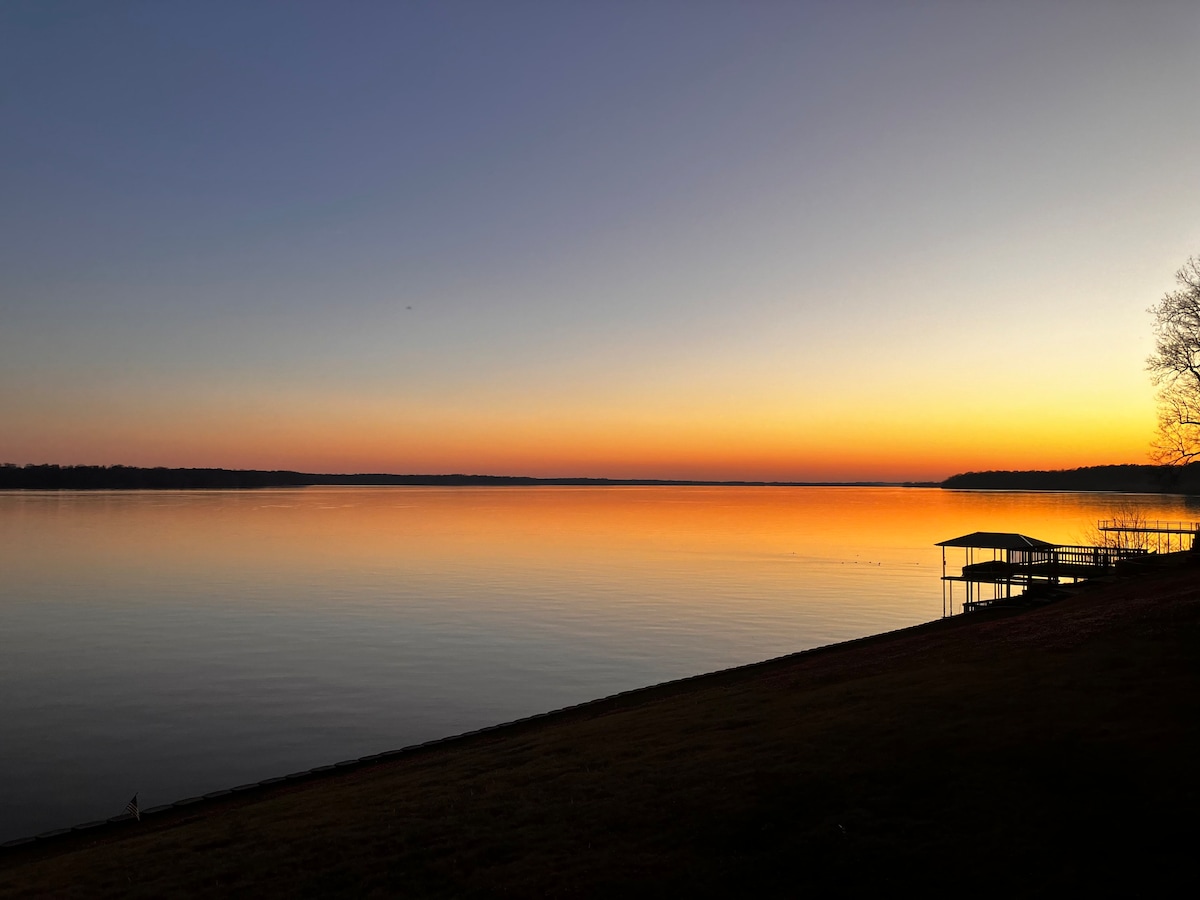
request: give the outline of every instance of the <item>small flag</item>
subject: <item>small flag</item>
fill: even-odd
[[[124,813],[133,815],[140,822],[140,809],[138,803],[138,796],[136,793],[126,806]]]

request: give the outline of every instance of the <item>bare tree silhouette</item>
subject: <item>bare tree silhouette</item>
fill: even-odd
[[[1111,505],[1105,522],[1109,525],[1125,529],[1121,531],[1111,530],[1101,531],[1098,523],[1086,529],[1083,536],[1083,543],[1094,546],[1122,549],[1151,549],[1153,542],[1149,533],[1141,531],[1150,525],[1144,508],[1135,502],[1124,500]]]
[[[1152,444],[1151,456],[1159,464],[1177,465],[1200,458],[1200,257],[1192,256],[1175,274],[1181,289],[1165,294],[1158,304],[1148,310],[1154,317],[1155,351],[1147,358],[1147,368],[1158,390],[1157,397],[1159,405],[1158,432]]]

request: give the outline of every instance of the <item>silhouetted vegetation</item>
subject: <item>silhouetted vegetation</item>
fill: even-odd
[[[396,486],[663,486],[697,485],[758,486],[802,486],[819,483],[797,482],[714,481],[646,479],[564,478],[459,474],[316,474],[277,470],[233,470],[209,468],[143,468],[118,465],[106,466],[12,465],[0,465],[0,490],[26,489],[47,490],[211,490],[299,487],[323,485]],[[881,482],[852,482],[848,486],[871,486]]]
[[[111,466],[0,465],[0,489],[87,490],[228,489],[299,486],[312,483],[307,476],[295,472],[210,469],[206,468],[184,469],[127,467],[119,465]]]
[[[1131,464],[1084,467],[1066,470],[1004,471],[971,472],[954,475],[941,483],[941,487],[951,489],[1142,492],[1151,493],[1200,493],[1200,464],[1179,466],[1135,465]]]
[[[350,486],[709,486],[885,486],[890,482],[787,482],[585,478],[558,478],[465,474],[318,474],[281,470],[234,470],[214,468],[167,468],[163,467],[26,465],[0,464],[0,490],[220,490],[343,485]],[[1200,494],[1200,463],[1181,466],[1129,465],[1100,466],[1063,470],[969,472],[955,475],[942,482],[906,482],[903,486],[993,490],[1102,491]]]
[[[1149,311],[1154,317],[1155,352],[1148,357],[1147,366],[1158,389],[1159,417],[1157,435],[1153,445],[1152,458],[1158,462],[1171,465],[1190,462],[1200,457],[1200,257],[1191,257],[1176,274],[1179,290],[1167,294]]]

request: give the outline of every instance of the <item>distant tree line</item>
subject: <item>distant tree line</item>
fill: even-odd
[[[280,470],[236,470],[213,468],[147,468],[118,465],[108,466],[11,465],[0,466],[0,489],[85,490],[183,490],[300,487],[319,485],[516,485],[546,483],[535,478],[476,475],[397,475],[375,474],[327,475]]]
[[[9,463],[0,465],[0,490],[28,489],[45,490],[203,490],[302,487],[322,485],[399,486],[684,486],[809,486],[832,483],[812,482],[717,481],[649,479],[618,479],[581,477],[553,478],[467,474],[397,474],[375,473],[343,474],[317,474],[280,470],[234,470],[210,468],[144,468],[118,465],[102,466],[17,465]],[[848,486],[869,486],[886,484],[882,482],[838,482]],[[937,487],[936,483],[921,482],[908,486]]]
[[[458,474],[429,475],[415,474],[316,474],[282,470],[236,470],[212,468],[167,468],[163,467],[26,465],[0,464],[0,490],[233,490],[330,485],[389,486],[650,486],[661,485],[800,486],[822,484],[814,482],[689,481],[650,479],[560,478]],[[962,489],[1200,493],[1200,462],[1182,466],[1118,465],[1047,471],[995,471],[959,473],[941,482],[911,482],[905,486]],[[880,482],[841,482],[850,486],[872,486]]]
[[[281,470],[235,470],[211,468],[147,468],[118,465],[108,466],[13,465],[0,465],[0,490],[26,489],[49,490],[205,490],[272,488],[326,485],[426,486],[651,485],[716,484],[720,482],[654,480],[650,479],[560,478],[458,474],[429,475],[363,474],[315,474]],[[723,482],[729,484],[764,484],[760,482]]]
[[[970,472],[952,476],[941,483],[942,488],[960,489],[1138,492],[1155,493],[1200,493],[1200,463],[1180,466],[1144,465],[1112,465],[1087,467],[1065,470],[1005,471]]]
[[[9,465],[0,466],[0,489],[85,490],[226,489],[302,486],[311,483],[306,476],[296,472],[211,469],[207,468],[143,468],[118,465],[106,466]]]

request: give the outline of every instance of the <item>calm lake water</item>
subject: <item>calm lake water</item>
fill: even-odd
[[[938,618],[942,614],[941,554],[934,542],[976,530],[1017,531],[1055,542],[1086,542],[1088,528],[1120,506],[1136,506],[1152,519],[1200,519],[1197,501],[1175,496],[967,492],[880,488],[324,488],[243,492],[0,493],[0,841],[118,814],[135,791],[143,807],[440,737],[670,679],[710,671]]]

